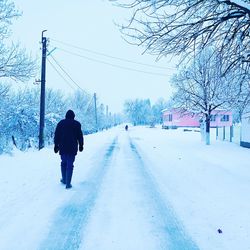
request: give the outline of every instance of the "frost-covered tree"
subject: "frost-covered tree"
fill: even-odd
[[[9,114],[9,108],[10,90],[10,85],[0,83],[0,128],[1,132],[0,141],[0,154],[5,151],[9,148],[9,143],[8,129],[8,125],[6,119],[6,118]]]
[[[40,116],[40,93],[39,89],[31,88],[22,88],[17,91],[13,92],[11,99],[9,103],[9,115],[5,118],[9,125],[9,136],[11,136],[12,141],[18,149],[25,150],[30,147],[36,147],[38,144],[39,120]],[[46,89],[46,101],[45,124],[45,141],[47,145],[53,142],[54,132],[56,125],[61,118],[65,115],[65,104],[64,97],[60,91],[50,89]]]
[[[34,125],[31,120],[26,120],[27,112],[32,110],[33,106],[29,107],[29,102],[25,102],[25,96],[21,96],[21,93],[17,94],[10,90],[10,86],[1,84],[7,80],[11,80],[24,82],[34,75],[36,69],[35,62],[21,46],[10,41],[11,30],[10,27],[13,21],[22,15],[15,7],[14,3],[9,0],[2,0],[0,3],[0,77],[1,81],[0,88],[0,128],[1,132],[0,143],[0,153],[8,151],[11,149],[13,144],[19,145],[22,150],[25,146],[25,144],[29,144],[28,140],[24,142],[23,138],[28,138],[29,136],[33,136],[34,127],[29,125]],[[26,130],[27,126],[30,128]],[[31,100],[30,104],[33,104]],[[24,105],[20,105],[21,102]],[[23,136],[20,137],[21,133]]]
[[[92,94],[78,90],[72,95],[74,96],[71,101],[73,109],[78,114],[78,118],[77,119],[81,122],[83,129],[84,134],[87,134],[95,132],[96,130],[95,114],[94,99]]]
[[[15,91],[9,87],[11,85],[0,84],[0,129],[1,133],[0,140],[0,154],[4,152],[10,152],[15,147],[21,150],[25,150],[31,147],[38,147],[39,122],[40,112],[40,90],[37,88],[21,88]],[[46,145],[52,144],[54,136],[55,129],[58,122],[65,117],[66,111],[69,109],[73,109],[76,115],[76,119],[82,123],[85,134],[96,132],[95,115],[94,108],[93,95],[82,91],[77,91],[73,94],[69,96],[63,95],[60,91],[48,89],[46,91],[45,128],[45,141]],[[106,123],[104,113],[104,104],[98,104],[97,107],[99,128],[103,128]],[[110,126],[114,124],[115,118],[110,114],[109,117],[109,122]]]
[[[139,99],[134,99],[136,100],[129,100],[125,101],[124,106],[124,112],[127,116],[130,121],[135,125],[143,125],[150,124],[152,120],[152,112],[150,100],[148,99],[143,100]]]
[[[73,107],[71,108],[78,114],[77,118],[81,123],[83,127],[83,132],[86,134],[93,133],[104,125],[101,123],[104,122],[98,118],[101,118],[102,110],[100,110],[100,106],[97,98],[97,123],[96,125],[95,106],[94,99],[94,95],[91,94],[85,91],[79,90],[77,90],[69,99],[69,107]]]
[[[104,104],[100,104],[97,110],[98,124],[99,129],[102,130],[106,127],[106,120],[107,118],[105,114],[105,109]]]
[[[217,52],[223,55],[224,70],[243,64],[248,67],[250,60],[250,53],[249,49],[250,35],[250,1],[248,0],[186,0],[109,0],[121,6],[132,10],[131,19],[126,25],[121,27],[123,32],[127,37],[130,43],[144,46],[147,51],[160,57],[170,54],[181,55],[186,55],[194,51],[200,51],[212,45],[217,48]]]
[[[8,96],[10,89],[10,85],[6,84],[4,84],[0,83],[0,99],[2,99]]]
[[[232,109],[237,104],[244,85],[246,83],[242,77],[236,72],[235,76],[231,71],[226,74],[222,74],[222,62],[221,57],[216,54],[210,49],[203,52],[187,67],[183,67],[172,79],[172,84],[175,90],[173,98],[176,107],[185,114],[186,111],[191,112],[194,114],[201,114],[205,121],[206,127],[206,144],[210,144],[210,120],[212,111],[219,108]]]
[[[13,44],[15,43],[10,44],[9,39],[10,33],[10,26],[13,20],[19,17],[22,14],[18,11],[17,11],[13,2],[9,0],[1,0],[0,3],[0,79],[6,78],[11,79],[15,81],[20,81],[24,82],[33,76],[36,68],[35,63],[23,48],[18,44]]]
[[[5,152],[9,152],[14,146],[21,150],[25,150],[31,147],[36,147],[38,144],[39,120],[39,112],[40,93],[39,89],[29,88],[21,88],[17,90],[10,89],[8,85],[0,85],[0,93],[6,93],[1,95],[0,118],[0,127],[1,131],[0,146],[0,153]],[[45,127],[45,138],[46,144],[52,143],[56,123],[62,118],[62,114],[65,115],[64,99],[60,92],[48,89],[46,90],[46,102]]]
[[[64,96],[60,90],[47,89],[46,92],[46,97],[45,104],[46,102],[46,107],[45,112],[46,110],[45,117],[45,141],[48,145],[49,144],[53,143],[54,133],[57,124],[65,115],[67,103],[65,96]],[[39,97],[37,97],[37,100],[40,100]],[[39,117],[39,113],[38,112],[37,117]]]
[[[238,123],[241,122],[242,116],[245,110],[250,107],[250,89],[249,85],[250,81],[250,76],[249,74],[245,74],[243,80],[242,78],[242,83],[240,87],[240,93],[237,97],[236,103],[235,101],[233,104],[233,121],[234,123]]]
[[[162,98],[161,98],[156,101],[156,103],[152,106],[152,110],[153,122],[155,124],[162,124],[163,120],[162,122],[162,110],[166,108],[167,108],[167,101],[166,101]]]
[[[24,150],[32,146],[32,140],[37,137],[38,118],[37,115],[38,106],[39,102],[37,100],[36,95],[34,90],[28,89],[20,90],[16,91],[13,91],[8,99],[8,105],[7,110],[8,114],[5,114],[4,119],[6,123],[5,132],[9,142],[11,142],[19,149]]]

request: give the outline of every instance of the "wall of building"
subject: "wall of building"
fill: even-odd
[[[241,136],[241,140],[240,145],[244,147],[250,148],[250,112],[248,112],[244,114],[242,118],[242,123]]]
[[[212,110],[212,115],[215,115],[215,121],[211,121],[210,124],[211,127],[227,127],[232,126],[233,121],[232,123],[233,116],[232,118],[232,113],[231,111],[215,110],[213,112]],[[223,121],[221,120],[223,116],[228,116],[229,119],[227,121]]]
[[[177,110],[172,109],[174,110],[164,110],[163,113],[163,127],[199,127],[200,125],[200,120],[201,116],[199,115],[193,115],[189,113],[182,114],[182,113]],[[212,112],[212,115],[214,115],[214,121],[211,121],[210,124],[211,127],[224,127],[232,126],[232,112],[230,111],[217,110]],[[224,121],[221,120],[223,116],[227,116],[228,120]],[[171,115],[171,121],[169,118]]]

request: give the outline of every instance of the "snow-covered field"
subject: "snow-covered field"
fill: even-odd
[[[113,129],[85,137],[85,150],[77,155],[71,190],[67,190],[60,183],[60,160],[58,155],[54,154],[52,147],[41,150],[23,153],[16,151],[12,156],[0,155],[1,168],[0,183],[1,187],[0,198],[0,249],[6,250],[62,249],[101,250],[155,250],[166,249],[243,250],[250,249],[250,197],[250,151],[233,143],[212,140],[212,145],[207,146],[200,142],[200,133],[192,131],[184,133],[182,129],[172,130],[163,130],[159,128],[130,127],[128,133],[121,126]],[[220,228],[223,233],[217,233]]]

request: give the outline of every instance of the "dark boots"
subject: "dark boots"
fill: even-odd
[[[75,155],[69,155],[65,154],[67,155],[61,155],[61,171],[62,177],[61,182],[64,184],[66,184],[66,189],[70,189],[72,187],[71,182],[73,171],[74,166],[73,164],[75,159]]]
[[[63,164],[61,164],[61,171],[62,179],[60,180],[62,184],[66,184],[66,166]]]
[[[70,189],[72,187],[71,182],[73,171],[73,165],[72,167],[68,167],[66,170],[66,189]]]

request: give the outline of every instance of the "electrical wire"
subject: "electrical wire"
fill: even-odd
[[[74,90],[76,90],[74,88],[70,83],[57,69],[49,59],[47,58],[48,61],[52,67],[64,81]]]
[[[84,112],[84,114],[86,114],[89,108],[91,103],[92,103],[94,95],[93,95],[89,102],[88,101],[87,107]]]
[[[74,88],[69,82],[57,69],[49,59],[47,58],[48,61],[52,67],[59,75],[73,90],[75,90]],[[92,96],[87,104],[87,106],[84,112],[82,113],[85,114],[86,114],[93,100],[93,96]],[[80,90],[83,90],[85,92],[81,87]],[[79,88],[78,84],[77,87]]]
[[[79,85],[79,84],[76,83],[73,79],[66,71],[58,62],[52,55],[50,55],[53,60],[58,66],[67,76],[78,88],[85,92]]]
[[[99,55],[113,59],[114,59],[118,60],[135,64],[140,65],[141,65],[153,68],[164,69],[164,70],[168,69],[172,70],[176,68],[158,66],[144,63],[138,62],[134,62],[136,61],[126,59],[119,57],[112,56],[104,53],[99,52],[84,48],[61,41],[55,39],[51,39],[50,37],[50,40],[67,46],[70,47],[75,48],[79,50],[85,51],[94,54]]]
[[[95,59],[73,52],[60,48],[56,48],[66,53],[83,58],[87,60],[88,60],[100,63],[114,67],[131,71],[136,72],[147,74],[153,75],[162,76],[166,77],[167,75],[168,74],[164,74],[152,72],[147,71],[139,70],[132,68],[118,65],[110,63],[100,60]]]

